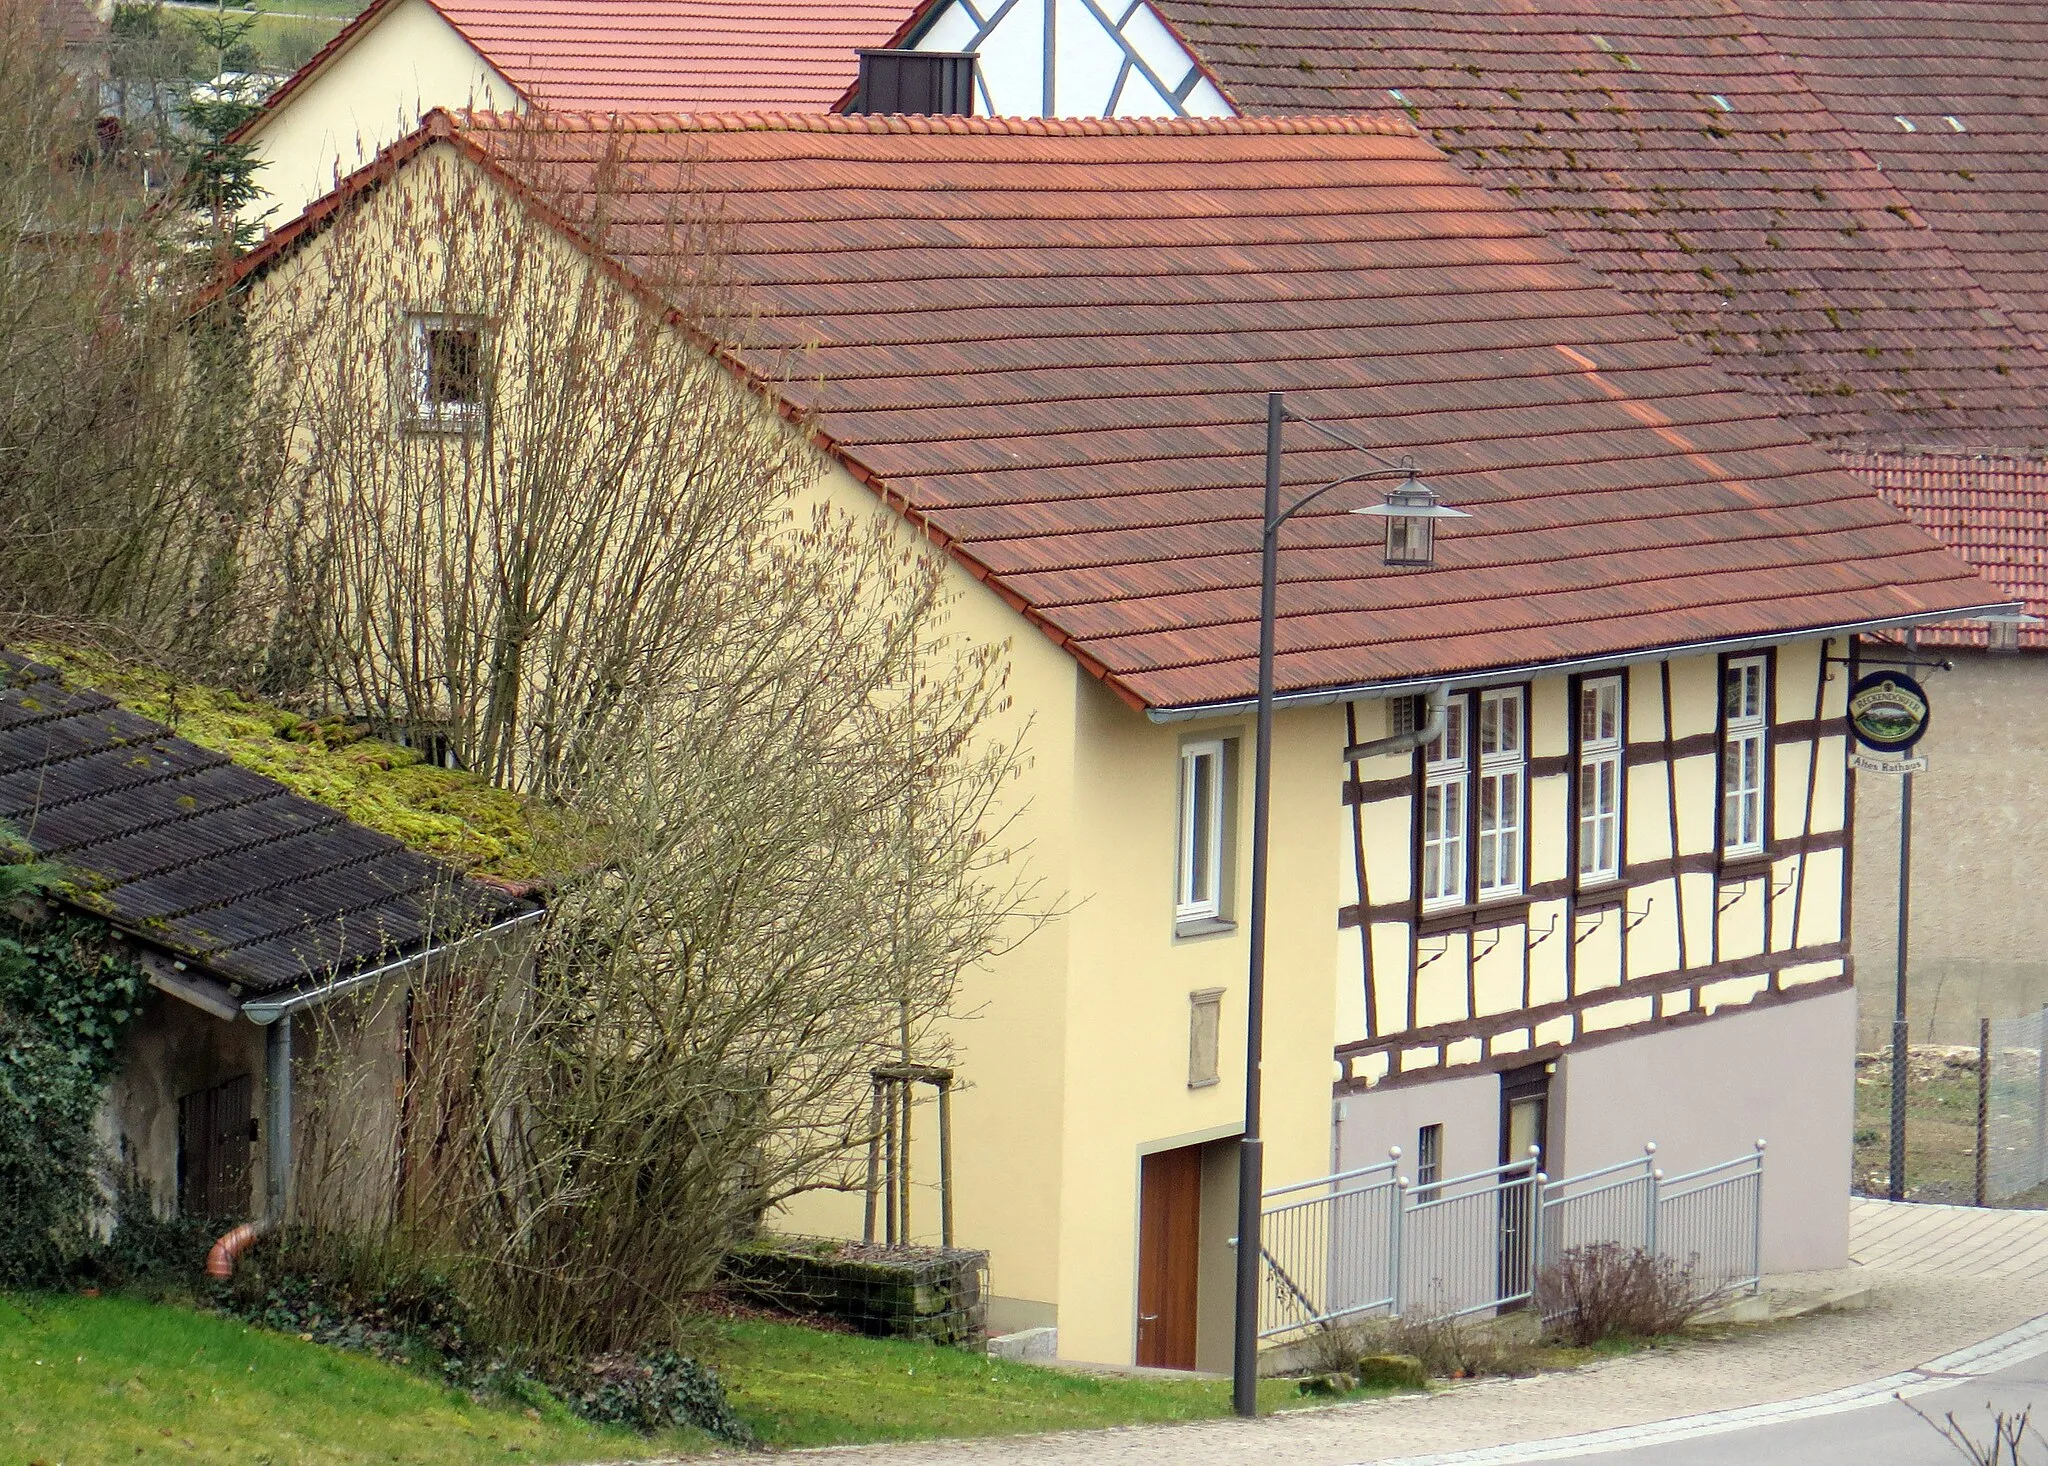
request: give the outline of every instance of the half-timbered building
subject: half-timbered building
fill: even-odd
[[[252,320],[341,237],[328,222],[460,178],[491,179],[517,201],[545,197],[568,246],[591,249],[572,221],[601,203],[612,243],[597,267],[656,309],[663,227],[679,206],[715,206],[745,334],[720,344],[734,382],[815,447],[821,501],[886,521],[948,562],[959,636],[1006,647],[1013,704],[997,731],[1029,740],[1006,826],[1061,915],[966,982],[949,1035],[955,1198],[942,1212],[923,1151],[907,1237],[989,1250],[995,1329],[1053,1326],[1065,1357],[1187,1366],[1227,1358],[1237,1137],[1243,1125],[1253,720],[1268,394],[1284,393],[1283,489],[1291,501],[1383,457],[1403,461],[1458,511],[1425,544],[1372,515],[1382,483],[1333,489],[1287,524],[1279,554],[1271,903],[1263,1067],[1268,1182],[1285,1186],[1400,1144],[1418,1182],[1544,1147],[1553,1166],[1582,1170],[1661,1144],[1676,1164],[1771,1140],[1765,1259],[1773,1268],[1840,1262],[1846,1242],[1853,997],[1847,985],[1841,658],[1853,633],[1999,609],[2002,597],[1705,359],[1466,177],[1401,118],[1076,120],[748,115],[612,119],[555,115],[544,121],[440,116],[249,257],[242,282]],[[859,1236],[859,1191],[798,1198],[780,1225]]]

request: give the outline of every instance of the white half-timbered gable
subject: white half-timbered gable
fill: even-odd
[[[1338,980],[1342,1088],[1354,1092],[1385,1081],[1554,1051],[1590,1035],[1696,1017],[1811,985],[1845,985],[1845,641],[1807,641],[1720,657],[1696,656],[1452,691],[1440,735],[1420,748],[1352,762],[1341,796],[1351,812],[1342,884],[1357,897],[1338,914],[1349,935]],[[1347,727],[1354,743],[1421,725],[1422,699],[1393,698],[1349,705]]]
[[[989,116],[1229,116],[1234,112],[1205,71],[1144,0],[944,0],[904,44],[908,49],[977,53],[976,109]]]

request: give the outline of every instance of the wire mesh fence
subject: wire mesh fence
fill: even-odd
[[[2040,1188],[2048,1179],[2048,1007],[2037,1012],[2008,1019],[1989,1020],[1984,1056],[1988,1074],[1982,1146],[1985,1200],[1995,1203],[2014,1200]]]

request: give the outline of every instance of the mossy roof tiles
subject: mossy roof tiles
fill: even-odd
[[[0,830],[61,871],[64,899],[254,994],[278,991],[389,961],[529,909],[525,902],[455,872],[176,735],[93,690],[66,685],[53,669],[0,650]]]

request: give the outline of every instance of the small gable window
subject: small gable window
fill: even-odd
[[[421,314],[411,318],[409,348],[412,388],[411,416],[415,427],[432,431],[465,431],[482,424],[485,408],[485,325],[479,317]]]

